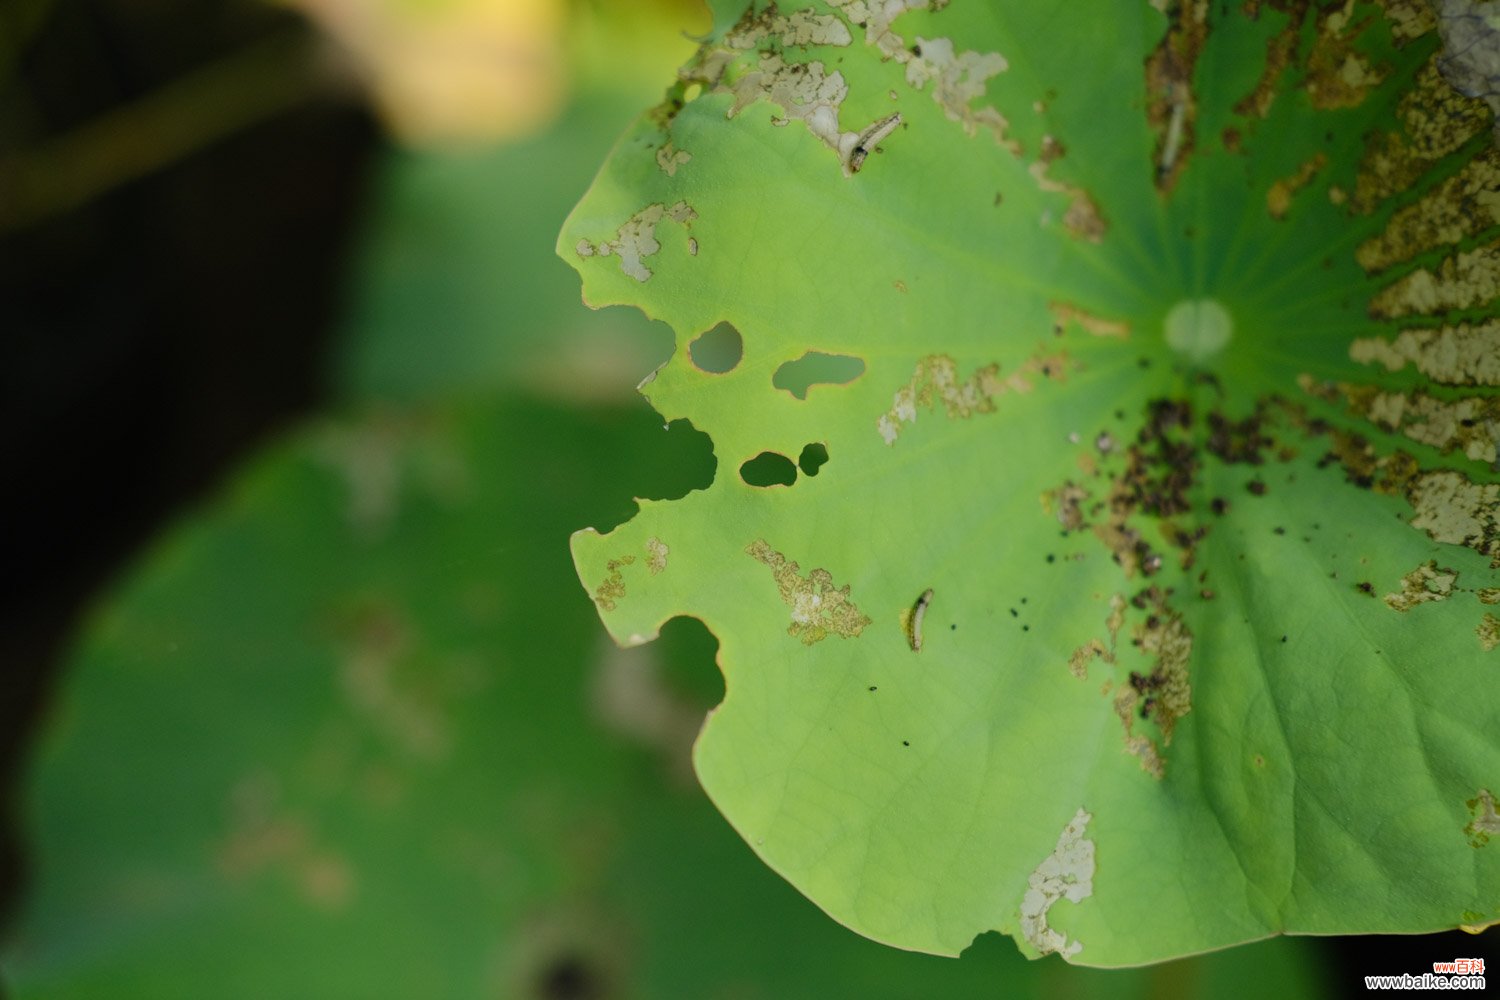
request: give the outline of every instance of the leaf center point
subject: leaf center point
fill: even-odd
[[[1233,320],[1227,309],[1216,300],[1206,298],[1181,301],[1172,307],[1165,319],[1165,338],[1168,346],[1194,363],[1201,363],[1220,353],[1232,338]]]

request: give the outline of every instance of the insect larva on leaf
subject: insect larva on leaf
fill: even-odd
[[[901,116],[898,111],[872,124],[860,133],[849,156],[848,169],[850,174],[858,173],[868,155],[881,141],[889,136],[901,123]]]
[[[909,639],[911,648],[914,652],[920,652],[922,645],[922,626],[926,611],[933,597],[933,590],[928,587],[917,600],[910,617]]]

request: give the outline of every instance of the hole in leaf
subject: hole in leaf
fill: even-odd
[[[720,641],[702,621],[696,617],[680,616],[671,619],[660,628],[657,651],[662,668],[663,680],[671,691],[705,712],[722,702],[725,691],[722,675],[715,664]]]
[[[811,387],[819,384],[840,385],[848,384],[864,373],[866,365],[861,358],[845,355],[833,355],[815,351],[806,353],[799,359],[781,365],[773,375],[772,383],[774,387],[787,390],[798,399],[805,399]]]
[[[711,374],[723,374],[732,371],[741,361],[743,354],[743,340],[737,329],[727,322],[722,322],[693,340],[689,346],[690,359],[697,368]]]
[[[609,440],[608,435],[615,434],[613,441],[630,441],[634,465],[628,489],[620,491],[610,506],[590,515],[599,531],[606,532],[635,516],[639,509],[631,497],[650,500],[675,500],[687,496],[690,492],[709,488],[716,478],[717,462],[712,439],[685,419],[671,421],[664,432],[658,415],[642,413],[636,437],[622,438],[613,428],[622,419],[617,411],[602,411],[584,429],[601,440]],[[587,484],[581,479],[576,488],[588,492]]]
[[[682,499],[694,490],[705,490],[714,483],[714,472],[719,463],[714,457],[714,440],[686,420],[674,420],[666,426],[666,441],[649,451],[649,457],[643,456],[641,464],[645,470],[640,486],[636,486],[636,495],[643,499]]]
[[[823,465],[829,461],[829,456],[826,446],[818,442],[813,442],[805,446],[800,456],[797,464],[803,473],[808,476],[816,476]]]
[[[786,456],[772,452],[764,452],[743,464],[740,469],[741,479],[749,485],[757,487],[786,486],[794,485],[797,474],[797,466]]]
[[[644,484],[638,488],[637,495],[645,499],[660,500],[680,499],[695,490],[706,489],[714,482],[717,464],[712,439],[708,434],[696,429],[688,419],[677,419],[665,426],[665,443],[653,449],[649,459],[642,461],[647,471]]]

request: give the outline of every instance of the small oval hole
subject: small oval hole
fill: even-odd
[[[865,363],[861,358],[845,355],[836,355],[813,351],[805,353],[801,358],[782,364],[773,375],[772,382],[774,387],[787,390],[799,400],[804,399],[813,385],[842,385],[850,383],[865,372]]]
[[[740,474],[743,481],[749,485],[756,487],[789,486],[794,484],[797,476],[797,467],[789,458],[778,453],[764,452],[741,465]]]
[[[816,476],[823,465],[828,462],[829,456],[826,446],[818,442],[813,442],[804,447],[797,463],[802,472],[808,476]]]
[[[732,371],[741,361],[743,354],[743,342],[740,334],[734,326],[726,322],[722,322],[692,341],[689,346],[689,353],[692,363],[702,371],[712,374],[723,374]]]

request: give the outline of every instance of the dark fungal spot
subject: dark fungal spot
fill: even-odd
[[[1264,414],[1264,403],[1253,413],[1241,421],[1234,421],[1217,412],[1212,412],[1207,415],[1208,433],[1205,445],[1209,451],[1227,463],[1261,465],[1264,461],[1263,450],[1270,448],[1274,442],[1263,430]]]
[[[1361,581],[1354,586],[1358,591],[1372,598],[1375,597],[1373,583],[1366,581]]]
[[[1247,483],[1246,490],[1254,496],[1262,496],[1266,494],[1267,490],[1266,484],[1261,479],[1253,479]]]
[[[867,689],[871,692],[875,692],[877,690],[877,686],[873,685],[872,685]]]
[[[902,744],[904,747],[908,747],[911,745],[909,741],[903,739]]]

